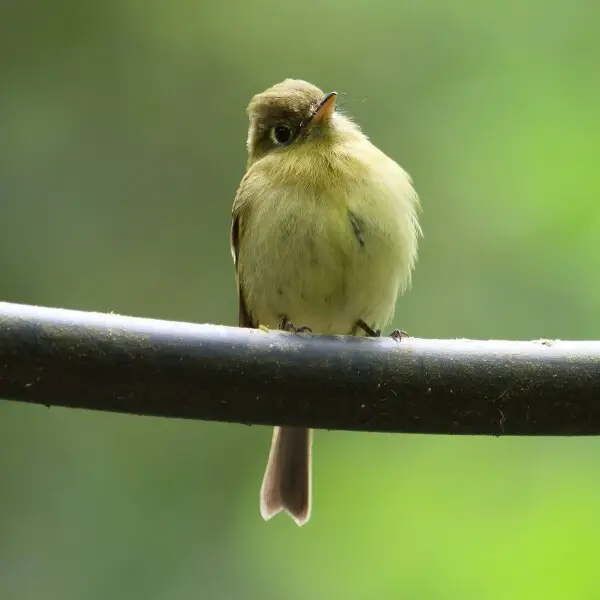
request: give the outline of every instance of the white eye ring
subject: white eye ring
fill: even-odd
[[[283,146],[289,144],[293,138],[293,134],[292,130],[289,126],[285,125],[277,125],[270,130],[270,138],[275,144]]]

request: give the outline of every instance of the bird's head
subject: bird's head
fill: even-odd
[[[297,150],[316,150],[318,146],[325,148],[334,143],[349,127],[350,121],[336,113],[337,92],[325,93],[314,85],[302,80],[286,79],[252,98],[247,110],[250,121],[247,145],[250,165],[271,152],[288,152],[293,153]]]

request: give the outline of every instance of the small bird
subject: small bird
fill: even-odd
[[[254,96],[248,106],[247,168],[236,194],[232,210],[231,245],[238,290],[240,327],[281,329],[292,332],[377,336],[393,317],[397,296],[409,287],[422,231],[418,222],[419,200],[409,175],[398,164],[372,144],[356,123],[336,109],[337,92],[326,93],[304,80],[287,79]],[[260,511],[266,521],[284,509],[299,526],[307,523],[311,512],[311,476],[312,430],[285,426],[275,428],[260,494]]]

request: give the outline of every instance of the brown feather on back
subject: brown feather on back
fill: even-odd
[[[238,292],[238,303],[239,307],[238,314],[238,324],[240,327],[253,328],[255,327],[247,308],[242,288],[241,287],[238,275],[238,261],[240,246],[240,223],[241,215],[234,210],[232,217],[232,223],[230,240],[232,253],[235,267]]]

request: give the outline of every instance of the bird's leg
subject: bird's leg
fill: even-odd
[[[359,319],[356,324],[359,327],[365,332],[367,336],[372,337],[381,337],[381,330],[374,331],[363,319]],[[396,329],[391,332],[390,337],[396,341],[401,341],[404,337],[408,337],[408,334],[404,331],[400,329]]]
[[[368,337],[380,337],[381,333],[380,329],[376,331],[371,328],[364,320],[360,319],[356,322],[356,326],[360,328],[365,332]]]
[[[297,328],[295,326],[286,316],[282,317],[280,322],[279,329],[285,331],[295,333],[313,332],[309,327],[304,326]]]

